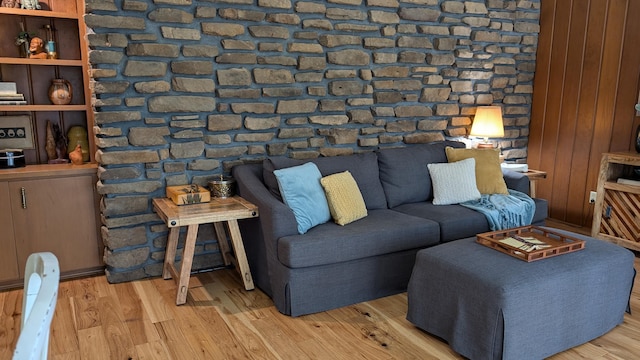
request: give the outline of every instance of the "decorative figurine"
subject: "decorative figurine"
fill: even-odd
[[[84,161],[83,160],[82,148],[80,144],[76,145],[75,149],[68,154],[70,160],[72,164],[77,165],[82,165]]]
[[[47,163],[52,164],[67,163],[70,161],[64,157],[67,155],[67,147],[66,143],[67,143],[65,136],[61,130],[58,124],[52,123],[52,129],[53,137],[55,144],[55,153],[56,159],[49,159]]]
[[[2,0],[1,4],[0,2],[0,7],[15,8],[19,8],[20,6],[20,0]]]
[[[32,10],[37,9],[41,9],[41,7],[38,1],[39,0],[22,0],[21,3],[21,8],[24,9]]]
[[[44,42],[41,38],[37,37],[33,37],[30,42],[29,52],[30,52],[29,58],[34,59],[47,59],[48,55],[44,46]]]
[[[54,160],[57,158],[56,147],[56,142],[52,125],[52,122],[49,120],[47,120],[46,127],[46,137],[45,148],[48,158],[48,160]]]
[[[15,39],[15,45],[19,47],[20,57],[23,58],[29,58],[29,47],[31,38],[37,34],[25,31],[24,23],[20,22],[20,31]]]

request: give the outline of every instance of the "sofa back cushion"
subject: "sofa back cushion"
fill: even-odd
[[[323,177],[345,171],[349,171],[355,180],[365,202],[367,210],[387,208],[387,203],[381,182],[379,176],[378,161],[376,153],[372,152],[359,154],[340,156],[323,157],[307,160],[292,159],[287,157],[271,157],[263,161],[263,175],[264,183],[272,194],[277,198],[282,200],[277,181],[272,171],[299,165],[308,162],[312,162],[317,165]]]
[[[378,162],[381,182],[389,209],[402,204],[419,202],[431,200],[433,196],[432,186],[427,164],[434,163],[443,163],[448,162],[444,147],[465,148],[465,143],[453,141],[444,141],[432,143],[408,146],[403,148],[384,149],[378,150]]]

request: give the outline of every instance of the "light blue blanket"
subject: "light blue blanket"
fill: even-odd
[[[461,205],[480,212],[485,215],[489,223],[491,231],[494,231],[523,226],[530,225],[533,219],[535,208],[535,203],[529,196],[521,192],[509,189],[509,195],[499,194],[483,194],[479,200],[471,200],[459,204]]]

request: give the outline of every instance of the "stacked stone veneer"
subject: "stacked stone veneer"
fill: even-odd
[[[100,164],[98,190],[102,197],[103,238],[108,279],[115,282],[160,275],[168,230],[153,212],[150,198],[164,196],[164,186],[194,183],[205,185],[213,176],[228,172],[234,164],[260,161],[268,156],[282,155],[298,158],[341,155],[465,136],[478,105],[502,104],[507,133],[500,143],[508,160],[525,160],[540,11],[540,0],[445,1],[441,0],[337,0],[315,1],[275,0],[87,0],[86,22],[89,28],[90,59],[94,83],[97,159]],[[209,268],[223,263],[211,227],[201,227],[193,268]]]

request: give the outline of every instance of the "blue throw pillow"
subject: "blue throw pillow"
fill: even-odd
[[[277,180],[279,189],[283,199],[284,203],[288,205],[294,213],[298,227],[298,232],[302,234],[306,233],[309,229],[315,226],[329,221],[331,217],[326,197],[320,181],[322,176],[317,166],[312,163],[306,163],[301,165],[273,171]]]

